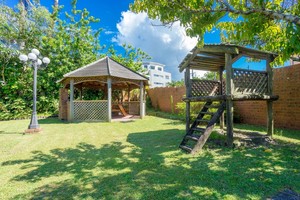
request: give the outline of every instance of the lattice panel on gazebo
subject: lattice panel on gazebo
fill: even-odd
[[[84,121],[88,120],[89,121],[97,121],[108,120],[108,102],[106,101],[74,101],[74,120]]]
[[[211,93],[215,87],[219,87],[220,83],[217,81],[206,80],[202,80],[192,79],[191,82],[191,93],[192,97],[203,96],[207,96],[211,95]],[[218,91],[217,89],[216,94]]]
[[[267,72],[263,72],[255,71],[240,69],[233,69],[233,73],[234,91],[235,93],[248,94],[265,94],[267,93],[268,81],[268,77]]]

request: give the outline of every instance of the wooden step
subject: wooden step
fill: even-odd
[[[200,114],[207,115],[211,115],[211,116],[215,114],[214,112],[200,112]]]
[[[211,120],[199,119],[194,120],[198,122],[203,122],[207,123]]]
[[[192,150],[192,148],[188,146],[181,145],[178,147],[184,150],[185,150],[185,151],[190,153]]]
[[[198,141],[200,137],[201,136],[193,134],[191,135],[186,135],[186,137],[184,138],[189,139],[194,141]]]
[[[203,132],[201,133],[205,132],[206,129],[204,128],[198,128],[196,127],[191,129],[194,131]]]
[[[210,108],[219,108],[221,106],[219,105],[205,105],[205,107]]]

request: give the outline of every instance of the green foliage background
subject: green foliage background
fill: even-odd
[[[33,71],[30,65],[25,65],[19,61],[18,57],[20,53],[27,54],[34,48],[39,49],[42,56],[46,56],[50,58],[51,62],[46,68],[38,70],[38,100],[37,109],[38,113],[43,113],[54,114],[58,112],[58,95],[60,84],[55,82],[64,76],[63,75],[98,59],[108,54],[118,61],[137,71],[141,70],[141,59],[149,58],[144,52],[129,45],[124,45],[125,54],[118,54],[112,47],[104,54],[104,46],[100,46],[100,36],[101,30],[94,30],[90,27],[92,23],[98,23],[100,20],[90,15],[86,9],[80,11],[76,7],[76,1],[72,1],[73,6],[70,13],[61,13],[62,6],[58,7],[53,7],[52,13],[44,7],[38,4],[34,5],[27,10],[20,3],[16,8],[11,8],[4,5],[0,5],[0,88],[0,119],[9,119],[26,117],[30,115],[32,106],[32,93]]]

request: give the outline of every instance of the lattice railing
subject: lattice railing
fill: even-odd
[[[233,69],[233,75],[234,89],[234,93],[241,94],[267,94],[268,81],[268,77],[267,72],[256,71],[240,69]]]
[[[208,80],[204,80],[192,79],[191,82],[191,95],[192,97],[203,96],[210,96],[212,92],[216,87],[219,88],[220,84],[220,82],[216,81]],[[215,93],[212,95],[216,95],[219,91],[219,89],[217,89]]]
[[[108,120],[108,103],[105,99],[104,101],[74,101],[74,120],[85,121],[104,121]]]

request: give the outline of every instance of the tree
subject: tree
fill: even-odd
[[[31,5],[30,9],[26,10],[23,4],[19,4],[16,9],[1,5],[0,10],[0,47],[1,51],[0,58],[1,79],[0,102],[0,118],[11,118],[20,117],[30,113],[32,94],[32,68],[25,66],[17,59],[20,52],[27,53],[33,48],[38,48],[42,55],[50,56],[51,62],[45,70],[39,70],[38,95],[38,112],[54,112],[57,108],[59,85],[56,81],[66,73],[96,60],[100,55],[101,48],[99,38],[100,30],[93,30],[89,24],[100,21],[89,15],[88,10],[77,10],[74,4],[71,13],[67,13],[64,20],[60,19],[58,14],[52,15],[46,8],[39,5]]]
[[[249,45],[255,48],[275,52],[279,54],[276,63],[282,63],[292,55],[300,55],[300,5],[298,1],[290,0],[278,0],[274,1],[262,0],[246,0],[238,1],[216,0],[214,1],[194,0],[136,0],[132,6],[131,4],[131,9],[136,12],[147,12],[150,18],[159,18],[165,24],[171,24],[176,21],[180,21],[181,25],[186,28],[187,35],[198,38],[200,47],[204,42],[204,34],[211,31],[216,28],[221,30],[221,38],[223,42],[244,45]]]
[[[170,87],[179,87],[184,86],[184,80],[182,79],[183,80],[176,81],[172,80],[171,82],[167,83],[167,86]]]
[[[110,56],[116,61],[133,70],[137,72],[143,72],[142,63],[143,61],[151,59],[151,58],[148,54],[144,52],[139,48],[137,49],[132,46],[133,45],[123,44],[122,46],[124,50],[124,52],[119,54],[112,46],[109,49],[107,54]]]
[[[32,81],[33,79],[31,67],[23,65],[17,58],[20,53],[27,53],[33,48],[38,48],[43,56],[47,56],[51,59],[51,63],[43,70],[38,70],[38,84],[37,88],[38,96],[38,101],[37,108],[39,113],[55,113],[58,108],[58,92],[61,85],[55,82],[65,74],[94,61],[104,55],[103,48],[100,44],[100,37],[101,29],[97,30],[92,30],[91,23],[99,23],[99,20],[89,14],[86,9],[80,10],[76,9],[76,0],[72,1],[72,10],[63,17],[61,13],[62,6],[54,7],[52,13],[43,6],[34,3],[26,10],[22,0],[20,0],[20,4],[15,8],[11,8],[4,5],[0,5],[0,107],[0,119],[4,119],[19,118],[30,114],[32,98]],[[115,60],[135,70],[141,70],[141,61],[149,57],[144,52],[129,45],[124,45],[125,50],[125,54],[119,54],[111,48],[110,53]],[[96,95],[91,92],[90,96]]]

